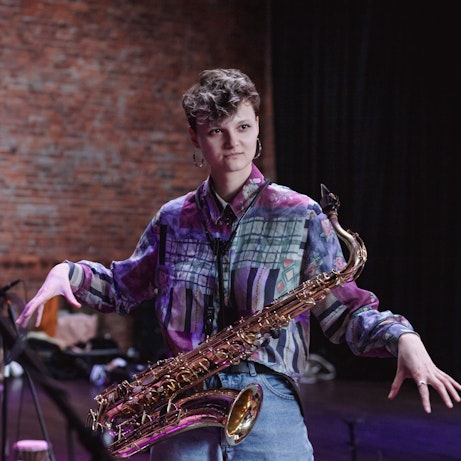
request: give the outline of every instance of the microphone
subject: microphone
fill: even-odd
[[[0,296],[4,295],[7,291],[16,285],[22,280],[18,279],[8,284],[1,288],[0,289]]]

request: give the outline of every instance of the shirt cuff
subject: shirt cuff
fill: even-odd
[[[85,279],[85,271],[81,265],[68,260],[63,261],[69,265],[69,279],[72,290],[74,294],[84,285]]]
[[[415,334],[418,336],[420,335],[414,331],[414,330],[405,326],[401,324],[396,323],[389,328],[385,335],[386,344],[386,348],[394,357],[398,357],[398,342],[400,337],[405,334]]]

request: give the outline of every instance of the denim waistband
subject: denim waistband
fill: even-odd
[[[229,366],[221,371],[224,373],[243,373],[252,374],[252,366],[257,374],[275,374],[276,372],[268,367],[262,364],[255,362],[245,360],[241,360],[238,364]]]

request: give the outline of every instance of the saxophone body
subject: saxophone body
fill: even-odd
[[[239,391],[228,389],[203,390],[203,382],[220,371],[250,357],[254,351],[264,346],[275,331],[287,326],[292,319],[310,309],[324,298],[335,287],[355,279],[360,275],[367,258],[366,248],[358,235],[342,228],[338,221],[337,211],[340,200],[322,184],[321,188],[322,194],[321,204],[339,238],[345,243],[349,251],[349,258],[345,267],[340,271],[320,274],[278,298],[258,312],[243,318],[207,339],[196,349],[156,363],[133,376],[131,382],[125,381],[112,385],[94,398],[98,405],[96,410],[90,410],[89,418],[92,430],[101,433],[108,450],[115,458],[126,458],[144,450],[161,440],[187,430],[203,426],[222,426],[229,444],[239,444],[250,432],[257,419],[263,396],[261,387],[256,382]]]

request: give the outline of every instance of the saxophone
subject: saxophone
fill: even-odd
[[[127,458],[166,438],[193,428],[205,426],[217,426],[223,428],[227,441],[231,444],[238,444],[249,434],[257,419],[263,396],[261,388],[256,382],[239,391],[230,389],[203,390],[203,381],[226,368],[250,357],[254,351],[264,346],[277,330],[287,326],[292,319],[310,309],[327,295],[331,289],[359,277],[367,258],[366,249],[358,234],[343,229],[338,221],[339,199],[322,184],[320,203],[338,236],[345,244],[350,252],[348,262],[342,270],[319,274],[278,298],[258,312],[240,320],[208,338],[197,348],[151,365],[134,376],[131,382],[125,381],[112,385],[94,398],[98,405],[96,410],[90,409],[89,420],[92,430],[98,432],[111,455],[117,458]]]

